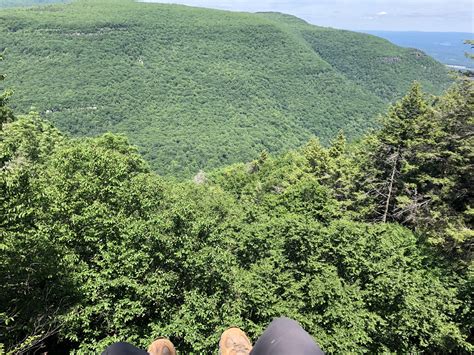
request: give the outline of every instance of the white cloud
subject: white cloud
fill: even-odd
[[[383,16],[388,15],[388,13],[384,11],[380,11],[382,12],[379,12],[375,15],[379,16]]]

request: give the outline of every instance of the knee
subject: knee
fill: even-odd
[[[293,328],[301,328],[300,324],[296,321],[292,319],[285,317],[277,317],[279,318],[274,318],[270,324],[270,326],[273,326],[286,329]]]
[[[132,345],[128,343],[124,342],[118,342],[111,345],[106,348],[102,355],[120,355],[131,354],[135,353],[137,349]]]

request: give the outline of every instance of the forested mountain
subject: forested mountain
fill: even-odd
[[[384,110],[387,104],[402,96],[413,80],[418,79],[429,93],[440,93],[451,81],[444,67],[420,51],[400,48],[374,36],[313,26],[295,17],[272,13],[252,14],[193,8],[183,6],[137,3],[131,0],[78,0],[69,4],[23,9],[7,9],[0,12],[0,50],[6,49],[8,59],[5,70],[16,92],[10,104],[18,113],[26,113],[32,108],[63,131],[76,136],[93,136],[108,131],[126,134],[156,171],[163,175],[192,176],[198,171],[250,159],[264,150],[277,153],[300,146],[315,133],[326,145],[342,128],[350,140],[376,125],[375,117]]]

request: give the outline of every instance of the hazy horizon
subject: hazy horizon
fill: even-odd
[[[361,0],[356,2],[348,0],[266,0],[260,1],[240,0],[139,0],[143,2],[170,3],[234,11],[258,12],[263,11],[275,11],[295,15],[313,24],[323,26],[359,31],[372,30],[385,31],[452,32],[473,33],[473,11],[474,3],[469,0],[454,0],[450,1],[442,0]]]

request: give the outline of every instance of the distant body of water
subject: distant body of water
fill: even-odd
[[[418,48],[442,63],[457,69],[474,69],[474,61],[466,56],[466,53],[474,53],[471,47],[463,42],[469,39],[474,39],[473,33],[459,32],[405,32],[377,31],[360,31],[362,32],[378,36],[386,39],[397,45],[404,47]]]

